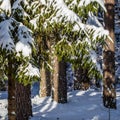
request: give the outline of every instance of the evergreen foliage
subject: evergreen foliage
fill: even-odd
[[[33,31],[34,31],[34,38],[36,39],[36,43],[38,51],[33,55],[42,66],[43,61],[44,62],[46,67],[51,68],[50,65],[50,56],[51,58],[50,50],[50,46],[52,47],[52,53],[57,55],[59,59],[60,60],[64,59],[65,61],[70,62],[76,67],[81,67],[84,69],[88,69],[88,74],[89,78],[93,78],[97,76],[99,80],[101,78],[101,74],[99,71],[98,67],[96,66],[97,60],[94,64],[94,62],[91,57],[91,53],[96,50],[98,44],[103,44],[106,37],[106,33],[102,27],[102,25],[98,22],[97,17],[98,9],[100,5],[104,8],[101,4],[99,5],[100,2],[95,1],[91,2],[88,4],[84,5],[85,4],[84,2],[79,0],[75,2],[66,0],[65,2],[61,0],[60,3],[63,3],[66,8],[66,12],[68,9],[68,14],[63,14],[63,9],[59,3],[59,2],[54,0],[52,1],[45,1],[43,2],[38,0],[34,1],[27,0],[21,2],[22,10],[25,12],[24,23],[27,26]],[[74,19],[72,19],[69,13],[73,14]],[[105,33],[101,32],[102,29]],[[50,44],[49,46],[48,44],[49,42]],[[83,5],[80,4],[81,2]]]
[[[19,8],[21,7],[17,7],[17,5],[18,1],[15,1],[11,7],[12,8],[11,11],[7,11],[1,8],[0,15],[0,45],[1,53],[0,53],[3,57],[4,58],[3,62],[6,61],[8,61],[9,56],[11,57],[14,62],[14,71],[15,79],[22,83],[23,83],[26,85],[32,82],[31,80],[33,80],[33,76],[28,75],[29,70],[28,69],[30,62],[32,50],[30,49],[34,48],[34,44],[32,36],[32,31],[25,26],[24,23],[22,23],[24,20],[22,16],[23,12],[22,14]],[[4,2],[4,0],[2,4],[1,2],[1,7]],[[4,70],[7,71],[7,69]]]

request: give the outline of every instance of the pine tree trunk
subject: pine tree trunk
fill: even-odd
[[[52,96],[53,100],[59,103],[67,103],[67,87],[66,72],[66,63],[62,60],[63,61],[58,61],[57,57],[55,57],[54,60],[53,70],[54,70],[53,74],[52,78],[53,76],[52,81],[52,86],[53,84],[52,89]]]
[[[51,78],[50,71],[46,68],[45,67],[43,62],[42,67],[40,71],[41,78],[40,83],[40,97],[52,96],[51,95]]]
[[[81,68],[76,68],[75,71],[75,77],[76,79],[74,81],[74,90],[87,90],[90,86],[90,81],[87,75],[87,70],[83,69],[80,67]]]
[[[50,54],[52,53],[50,52],[49,53],[48,55],[47,53],[47,51],[52,51],[51,50],[51,46],[50,41],[46,36],[43,37],[42,35],[42,37],[38,35],[37,38],[38,48],[39,46],[38,50],[39,49],[38,53],[40,54],[38,55],[43,57],[40,57],[40,63],[39,61],[40,67],[40,77],[41,75],[40,84],[40,89],[39,93],[40,97],[44,97],[51,96],[51,74],[50,70],[46,67],[45,66],[46,62],[45,64],[45,60],[47,63],[48,61],[51,62],[50,57],[49,55]]]
[[[24,86],[23,84],[16,82],[16,118],[17,116],[16,120],[28,120],[31,115],[32,117],[32,113],[31,98],[31,86],[30,85]]]
[[[13,61],[9,56],[8,67],[8,120],[28,120],[31,115],[32,117],[32,113],[31,98],[31,89],[30,85],[25,86],[17,82],[17,80],[15,80],[15,69],[16,69],[14,65]]]
[[[103,69],[103,103],[105,107],[110,108],[116,108],[116,99],[115,82],[115,55],[114,38],[114,9],[115,1],[113,0],[105,0],[105,4],[107,11],[104,16],[105,26],[106,29],[109,30],[109,34],[113,41],[111,41],[107,39],[106,41],[107,45],[104,46],[103,53],[103,60],[104,64]]]
[[[14,71],[12,71],[12,63],[10,59],[9,58],[8,65],[8,120],[16,120],[16,108],[15,93],[15,80],[13,74]]]

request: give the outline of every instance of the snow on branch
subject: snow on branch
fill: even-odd
[[[58,9],[59,9],[56,16],[52,19],[56,19],[56,21],[58,21],[63,20],[61,19],[65,17],[66,21],[76,22],[74,23],[76,23],[73,28],[73,31],[78,31],[83,30],[85,33],[86,35],[89,29],[91,32],[91,30],[94,31],[94,35],[93,38],[96,39],[97,37],[101,37],[105,35],[105,36],[108,35],[108,31],[106,30],[104,30],[104,29],[95,16],[91,13],[89,13],[89,20],[87,24],[82,23],[82,21],[81,21],[79,16],[71,10],[68,7],[63,0],[58,0],[60,1],[56,1],[55,7]],[[99,3],[102,7],[104,7],[104,3],[103,0],[81,0],[80,3],[81,4],[86,5],[92,3],[90,2],[95,2],[95,1]],[[95,20],[92,19],[96,18],[95,19]]]
[[[32,51],[31,49],[31,45],[33,45],[33,40],[32,36],[30,32],[31,32],[28,28],[21,23],[20,24],[18,28],[18,40],[20,40],[16,43],[16,47],[15,48],[17,53],[19,54],[19,52],[22,52],[22,55],[26,57],[30,55]]]
[[[13,37],[11,31],[13,31],[14,27],[10,24],[13,22],[12,19],[7,19],[9,20],[5,20],[1,22],[0,23],[0,47],[3,49],[5,49],[9,51],[14,51],[15,46],[13,41]]]
[[[1,48],[7,50],[7,51],[18,52],[16,53],[22,52],[22,55],[25,57],[30,55],[32,50],[31,51],[31,47],[33,44],[33,39],[31,33],[30,33],[31,31],[21,23],[18,22],[11,18],[10,19],[2,21],[1,23],[0,21],[0,46]],[[19,27],[16,29],[14,28]]]
[[[57,9],[59,9],[58,13],[57,14],[56,18],[60,18],[58,17],[62,15],[62,17],[66,17],[68,21],[74,22],[74,21],[78,22],[76,21],[81,22],[80,17],[79,19],[79,15],[78,17],[76,13],[75,13],[71,10],[70,10],[63,0],[59,0],[58,2],[57,0],[55,5]]]
[[[38,68],[29,63],[28,67],[25,69],[27,71],[25,75],[33,77],[34,76],[40,77],[40,73]]]
[[[5,10],[3,11],[7,12],[9,11],[11,14],[11,7],[10,0],[2,0],[2,4],[0,5],[0,9]]]

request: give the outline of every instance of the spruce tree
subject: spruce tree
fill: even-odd
[[[92,79],[102,79],[101,69],[100,71],[99,66],[99,65],[96,59],[97,59],[97,53],[96,55],[97,47],[98,45],[103,44],[102,37],[101,35],[101,38],[97,33],[97,29],[95,30],[92,30],[93,29],[91,25],[96,26],[94,27],[102,28],[102,26],[98,20],[97,18],[98,8],[100,8],[102,7],[104,10],[105,8],[102,0],[100,1],[81,1],[79,0],[75,2],[77,3],[72,3],[72,0],[71,2],[67,1],[66,3],[68,4],[69,8],[73,10],[80,18],[81,22],[85,24],[90,25],[91,28],[92,29],[87,31],[80,33],[78,38],[80,42],[79,43],[77,42],[75,43],[74,41],[74,56],[76,56],[76,58],[77,59],[73,60],[74,70],[75,76],[74,85],[74,89],[76,90],[82,89],[84,90],[89,88],[90,87],[90,83]],[[94,37],[95,33],[94,32],[96,31],[96,35],[97,35],[100,37],[96,38]],[[96,56],[96,58],[93,58],[93,55]],[[89,36],[89,37],[85,34],[87,33]],[[87,30],[87,25],[86,28]],[[104,38],[103,39],[104,41]]]
[[[19,1],[15,0],[16,1],[8,1],[8,5],[6,8],[5,4],[6,5],[5,1],[3,1],[1,2],[0,21],[0,49],[1,49],[0,53],[3,57],[6,62],[5,68],[5,72],[8,78],[8,119],[11,120],[26,120],[32,115],[31,111],[32,107],[31,109],[30,89],[30,86],[26,87],[22,86],[24,85],[22,84],[27,85],[31,83],[33,79],[32,79],[34,75],[31,75],[30,70],[30,69],[32,65],[30,64],[31,54],[33,46],[33,40],[31,32],[23,23],[23,13],[21,8],[19,5]],[[24,94],[22,97],[22,93],[24,93]],[[24,96],[24,100],[23,98]]]
[[[101,26],[99,28],[98,22],[94,14],[96,11],[98,5],[97,2],[99,2],[104,9],[104,7],[102,1],[102,0],[96,2],[91,4],[87,4],[90,2],[81,1],[77,1],[77,3],[75,3],[71,1],[60,1],[60,5],[58,1],[52,2],[54,1],[47,1],[43,4],[41,5],[37,0],[35,2],[29,1],[28,0],[28,4],[31,4],[30,7],[26,5],[25,7],[27,11],[27,15],[31,14],[30,16],[26,17],[24,24],[28,24],[29,23],[35,21],[35,27],[33,30],[31,25],[29,25],[29,28],[34,31],[34,36],[37,41],[38,49],[39,49],[38,56],[40,62],[40,68],[42,67],[41,66],[45,66],[49,69],[49,60],[48,56],[51,56],[50,51],[53,55],[53,58],[50,59],[57,60],[57,62],[55,63],[62,62],[71,62],[75,67],[79,67],[81,65],[85,72],[89,78],[90,79],[96,77],[100,78],[100,74],[96,66],[91,57],[91,54],[93,50],[95,50],[97,43],[99,43],[104,42],[100,40],[104,40],[104,36],[106,32]],[[58,90],[55,90],[54,85],[52,86],[53,93],[57,95]],[[83,13],[85,9],[89,15]],[[57,83],[59,83],[60,79],[57,79]],[[54,76],[58,75],[58,78],[60,78],[58,73]],[[55,88],[60,88],[60,84],[58,84],[59,86]],[[79,63],[80,59],[83,63]],[[61,71],[58,68],[57,72]],[[52,84],[55,84],[55,81],[53,81]],[[60,97],[56,99],[62,98],[61,96],[57,96]],[[97,25],[92,24],[95,22]],[[55,65],[53,61],[52,65],[54,65]],[[94,7],[94,9],[92,5],[96,6]],[[54,71],[53,69],[53,75],[54,73],[55,69]],[[81,3],[80,5],[78,4]],[[86,6],[88,7],[83,7]],[[49,43],[50,40],[50,45]],[[82,51],[82,56],[81,54]],[[52,67],[55,68],[54,66]]]
[[[34,32],[34,37],[36,44],[37,51],[33,54],[33,58],[35,61],[37,65],[40,70],[40,93],[39,93],[41,97],[50,96],[51,94],[51,82],[50,67],[49,69],[50,63],[50,40],[48,36],[49,33],[48,32],[47,28],[48,25],[46,20],[50,18],[50,17],[53,13],[52,12],[52,7],[51,10],[49,6],[47,9],[47,6],[40,1],[39,0],[33,1],[27,0],[27,3],[21,2],[23,3],[21,3],[25,11],[29,16],[30,17],[26,16],[26,20],[25,24]],[[46,28],[45,29],[45,24],[47,24]]]

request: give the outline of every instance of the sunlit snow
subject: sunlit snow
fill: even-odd
[[[26,75],[33,76],[41,77],[40,76],[39,69],[34,66],[33,67],[30,63],[26,69],[27,70]]]
[[[7,12],[9,12],[7,11],[11,12],[11,7],[10,0],[3,0],[2,4],[0,6],[1,9]]]
[[[55,102],[54,103],[50,97],[40,98],[38,95],[33,97],[32,99],[33,113],[33,118],[32,116],[31,120],[108,120],[109,118],[109,110],[103,106],[101,92],[102,92],[101,90],[99,91],[94,89],[90,89],[86,91],[74,91],[68,92],[68,103],[64,104],[59,104]],[[0,120],[5,120],[6,117],[7,119],[7,92],[0,92]],[[120,110],[120,103],[119,105],[120,99],[120,92],[118,88],[117,93],[117,107],[119,107],[115,110],[110,110],[111,114],[111,120],[119,120],[120,116],[119,112]],[[34,87],[33,90],[34,92],[36,89],[36,87]]]
[[[33,39],[31,35],[30,37],[30,33],[29,29],[22,24],[20,24],[18,28],[18,37],[19,41],[16,43],[16,53],[17,51],[19,55],[19,52],[22,52],[22,55],[25,56],[25,57],[30,55],[32,51],[31,48],[30,44],[31,46],[33,43]]]

